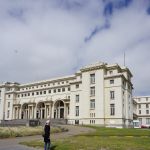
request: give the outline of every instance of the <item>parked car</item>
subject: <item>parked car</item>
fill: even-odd
[[[141,125],[141,128],[150,128],[150,125]]]

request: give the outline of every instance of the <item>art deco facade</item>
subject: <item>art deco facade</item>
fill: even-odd
[[[138,119],[139,120],[141,125],[150,125],[150,97],[148,96],[141,96],[137,97],[133,97],[134,107],[134,114],[136,114],[135,119]]]
[[[48,80],[25,84],[13,83],[4,83],[0,85],[0,120],[25,119],[42,119],[51,117],[57,119],[67,119],[69,124],[96,124],[104,126],[110,126],[127,127],[131,125],[133,120],[132,95],[132,86],[131,79],[132,75],[128,68],[124,67],[120,67],[118,64],[114,64],[110,65],[105,63],[96,63],[82,68],[77,72],[73,75]]]

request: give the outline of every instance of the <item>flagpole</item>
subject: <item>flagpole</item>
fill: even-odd
[[[124,66],[126,66],[126,59],[125,50],[124,53]]]

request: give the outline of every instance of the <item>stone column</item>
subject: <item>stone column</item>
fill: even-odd
[[[19,107],[19,119],[21,119],[21,115],[22,111],[21,107]]]
[[[34,119],[37,119],[39,118],[36,118],[37,112],[37,105],[35,103],[34,110]]]
[[[19,113],[20,109],[19,111],[19,105],[18,107],[17,110],[18,108],[17,119],[19,119]]]
[[[35,106],[33,104],[32,109],[32,119],[34,119],[34,110]]]
[[[29,119],[29,106],[28,109],[26,111],[27,113],[27,117],[25,118]]]
[[[44,114],[44,118],[47,119],[47,105],[45,103],[45,107],[44,110],[45,108]]]
[[[66,103],[64,103],[64,119],[68,118],[67,117],[67,110]]]
[[[13,119],[15,119],[15,107],[13,107]]]
[[[53,104],[50,104],[49,107],[49,117],[52,118],[52,106],[51,105]]]
[[[17,107],[15,107],[15,120],[17,116]]]

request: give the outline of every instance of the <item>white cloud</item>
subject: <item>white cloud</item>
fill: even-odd
[[[134,80],[135,94],[149,94],[150,84],[149,78],[150,74],[148,67],[150,64],[150,58],[149,60],[150,53],[149,49],[150,45],[149,43],[150,39],[150,16],[145,12],[149,3],[148,1],[143,2],[135,0],[127,7],[113,9],[113,15],[106,17],[103,14],[104,5],[103,1],[93,0],[95,1],[85,0],[82,1],[78,0],[68,1],[70,0],[48,0],[44,1],[40,0],[36,1],[32,0],[31,1],[19,0],[13,1],[7,0],[5,1],[0,1],[0,53],[1,51],[0,59],[1,81],[8,81],[27,82],[35,80],[46,79],[56,76],[61,76],[71,74],[73,73],[83,65],[97,61],[102,61],[110,63],[116,63],[123,64],[123,53],[126,49],[126,63],[131,69],[134,75]],[[111,27],[106,29],[92,33],[97,26],[99,30],[106,23],[106,19],[109,23]],[[85,39],[91,35],[91,38],[85,42]]]

